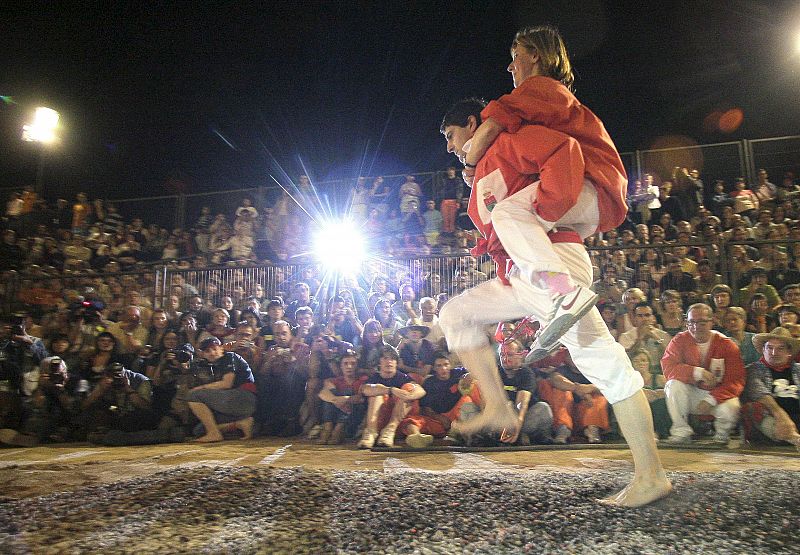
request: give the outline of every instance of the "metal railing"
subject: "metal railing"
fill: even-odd
[[[453,295],[494,276],[494,265],[488,257],[474,258],[465,254],[401,258],[373,258],[365,262],[356,278],[350,279],[327,273],[313,263],[181,269],[160,265],[145,270],[112,274],[83,274],[73,273],[59,277],[40,274],[10,273],[2,293],[5,312],[38,306],[39,312],[53,308],[66,290],[81,294],[86,287],[92,287],[96,293],[108,293],[108,286],[119,295],[136,288],[156,306],[165,306],[169,296],[174,293],[184,298],[196,293],[216,303],[224,295],[231,296],[236,306],[240,305],[261,286],[267,298],[278,295],[288,300],[294,283],[302,281],[309,284],[321,307],[325,307],[329,299],[343,289],[349,289],[356,297],[361,295],[365,301],[373,278],[379,276],[385,277],[391,290],[396,291],[401,283],[410,282],[419,296]],[[644,260],[644,250],[658,249],[665,253],[671,252],[677,247],[699,248],[704,251],[724,282],[734,287],[741,286],[743,275],[732,256],[732,251],[737,244],[753,248],[765,254],[774,246],[791,253],[795,240],[727,241],[720,235],[715,240],[676,244],[663,244],[595,246],[587,248],[594,264],[599,267],[611,258],[611,251],[622,250],[629,254],[637,250],[635,258]]]

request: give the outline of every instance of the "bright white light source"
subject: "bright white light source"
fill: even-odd
[[[36,109],[33,122],[30,124],[23,126],[23,132],[22,136],[23,140],[34,142],[49,143],[55,141],[55,132],[59,119],[59,113],[49,108],[41,107]]]
[[[346,274],[358,271],[365,256],[365,243],[363,235],[352,222],[346,221],[326,223],[316,235],[314,243],[314,254],[327,270]]]

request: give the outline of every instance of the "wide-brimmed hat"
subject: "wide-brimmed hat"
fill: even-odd
[[[430,332],[430,328],[426,326],[422,325],[416,323],[414,319],[409,319],[405,327],[399,329],[398,331],[403,337],[407,337],[407,334],[411,331],[418,331],[422,333],[423,338],[427,336]]]
[[[757,351],[762,351],[765,343],[770,340],[777,340],[786,342],[790,349],[793,357],[800,351],[800,339],[794,338],[788,329],[782,327],[778,327],[767,333],[755,334],[752,339],[753,344]]]

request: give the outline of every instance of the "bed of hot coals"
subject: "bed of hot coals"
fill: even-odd
[[[148,477],[22,500],[0,501],[0,553],[124,552],[135,553],[507,553],[797,553],[800,507],[797,495],[800,473],[774,470],[743,471],[720,473],[670,473],[677,490],[672,496],[642,509],[629,510],[601,505],[596,500],[621,488],[631,476],[628,471],[549,472],[436,472],[310,471],[302,468],[200,467],[165,471]]]

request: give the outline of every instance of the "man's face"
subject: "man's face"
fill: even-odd
[[[517,46],[511,49],[511,56],[512,60],[507,69],[512,75],[513,84],[515,88],[522,84],[527,78],[538,74],[538,66],[539,58],[538,53],[523,46]]]
[[[514,343],[503,345],[501,349],[500,358],[501,365],[504,369],[509,370],[518,369],[523,365],[526,352],[521,347]]]
[[[188,306],[191,311],[199,311],[202,307],[203,303],[201,298],[199,297],[191,297],[188,302]]]
[[[774,367],[785,367],[791,362],[791,351],[786,341],[771,339],[764,343],[763,354],[767,363]]]
[[[155,312],[152,316],[152,325],[157,329],[165,329],[168,323],[168,319],[165,313],[161,312]]]
[[[787,323],[798,323],[798,315],[794,311],[790,310],[781,310],[779,313],[779,324],[782,326]]]
[[[421,310],[423,317],[429,318],[435,315],[436,309],[436,304],[433,302],[426,302],[421,305]]]
[[[202,356],[208,361],[212,363],[219,359],[224,355],[224,350],[221,344],[210,345],[207,349],[201,351]]]
[[[415,343],[419,343],[422,339],[422,332],[418,330],[410,330],[407,334],[407,338],[410,342]]]
[[[273,328],[273,338],[277,346],[286,348],[291,346],[291,332],[290,328],[286,325],[280,325]]]
[[[394,377],[397,371],[397,361],[393,357],[387,356],[381,356],[379,360],[379,374],[382,378],[387,379]]]
[[[710,315],[704,309],[694,309],[689,311],[687,318],[687,329],[697,343],[705,343],[710,339],[713,325],[713,320]]]
[[[411,301],[415,300],[415,293],[412,287],[407,285],[402,288],[401,297],[403,301]]]
[[[723,319],[723,324],[726,330],[733,332],[739,332],[744,330],[745,326],[745,321],[737,315],[732,313],[727,313]]]
[[[434,373],[437,379],[444,381],[449,380],[451,375],[451,370],[450,363],[449,359],[445,358],[437,358],[434,363]]]
[[[252,340],[255,334],[252,326],[246,325],[245,327],[244,325],[237,328],[236,335],[237,340],[243,340],[248,341]]]
[[[464,145],[473,137],[476,126],[474,118],[471,117],[466,127],[462,127],[455,125],[449,125],[445,127],[444,131],[447,147],[447,152],[455,154],[463,165],[467,153],[463,149]]]
[[[357,360],[355,356],[345,356],[340,363],[340,369],[344,378],[351,379],[355,377],[356,368],[357,364]]]
[[[310,299],[310,291],[308,287],[299,286],[294,288],[294,296],[298,301],[303,302],[308,302]]]
[[[275,321],[279,320],[283,318],[285,312],[283,307],[274,305],[268,307],[267,312],[268,316],[271,321]],[[311,318],[307,315],[302,315],[309,318]],[[300,321],[298,317],[298,323]]]
[[[313,322],[312,315],[307,313],[302,313],[296,316],[296,321],[298,325],[302,328],[310,328]]]
[[[792,288],[787,290],[784,296],[785,303],[797,305],[800,304],[800,289],[796,288]]]
[[[636,307],[633,312],[634,318],[634,325],[638,327],[639,325],[646,324],[651,324],[651,325],[655,323],[655,317],[653,313],[653,309],[650,307]]]
[[[140,324],[141,315],[139,310],[134,308],[128,308],[125,312],[125,317],[124,319],[126,323],[133,324]]]

